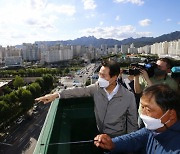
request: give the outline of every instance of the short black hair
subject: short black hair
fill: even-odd
[[[169,68],[172,68],[172,60],[166,57],[164,58],[159,58],[158,60],[165,62],[166,62],[166,66]]]
[[[110,59],[105,59],[107,60],[102,61],[102,66],[107,67],[109,68],[110,72],[109,73],[110,77],[112,77],[116,75],[119,76],[120,72],[120,64],[119,63],[115,61]]]
[[[169,109],[174,109],[176,111],[177,117],[179,120],[180,118],[180,97],[177,92],[170,88],[168,85],[164,84],[156,84],[151,86],[144,89],[144,90],[142,94],[144,96],[148,96],[150,95],[152,99],[153,95],[157,104],[164,112],[168,110]]]

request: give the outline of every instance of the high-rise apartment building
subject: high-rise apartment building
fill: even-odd
[[[22,47],[23,55],[23,59],[26,61],[39,61],[41,56],[40,53],[40,48],[38,48],[38,44],[24,43],[23,44],[23,49]]]
[[[62,61],[67,60],[69,60],[73,58],[73,52],[71,47],[69,46],[56,45],[56,46],[49,47],[49,49],[47,51],[43,52],[41,58],[43,58],[42,61],[44,60],[44,62],[50,63]]]
[[[1,45],[0,48],[0,64],[2,64],[4,60],[5,48],[4,49]]]
[[[22,53],[21,49],[19,49],[14,46],[7,46],[5,49],[5,57],[10,57],[17,56],[21,56],[22,54],[20,53]]]
[[[108,48],[107,44],[102,44],[100,48],[103,55],[107,55],[108,53]]]
[[[169,54],[172,55],[180,55],[180,39],[177,41],[173,41],[169,42],[168,51]]]
[[[125,54],[129,52],[128,51],[129,45],[121,45],[121,53]]]
[[[114,45],[114,50],[115,54],[117,54],[119,50],[118,49],[118,45]]]
[[[142,53],[149,54],[151,53],[151,46],[150,45],[146,45],[146,46],[138,48],[138,53]]]
[[[130,46],[130,48],[128,48],[128,53],[133,54],[137,54],[138,52],[137,48],[135,48],[133,42]]]

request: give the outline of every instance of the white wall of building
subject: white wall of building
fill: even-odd
[[[129,45],[121,45],[121,53],[125,54],[129,52],[128,51]]]
[[[134,48],[128,48],[128,53],[133,54],[137,54],[138,52],[137,48],[133,47]]]
[[[23,54],[23,59],[29,61],[35,61],[40,60],[41,56],[40,49],[38,46],[38,44],[24,43],[23,44],[22,52]]]
[[[151,46],[150,45],[146,45],[146,46],[138,48],[138,53],[142,53],[149,54],[151,53]]]

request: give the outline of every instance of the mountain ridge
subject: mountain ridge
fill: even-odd
[[[107,39],[101,38],[97,39],[96,37],[92,36],[87,36],[89,37],[84,36],[73,40],[69,40],[53,41],[36,41],[35,43],[39,44],[39,45],[43,43],[49,46],[58,44],[67,45],[82,45],[87,46],[91,45],[95,47],[99,47],[103,44],[107,44],[109,48],[110,47],[113,47],[111,46],[117,45],[119,46],[125,44],[129,44],[134,43],[135,48],[136,47],[139,47],[147,45],[153,45],[151,44],[167,41],[171,41],[180,39],[180,31],[176,31],[168,34],[164,34],[160,36],[156,37],[143,37],[137,38],[135,39],[131,37],[120,41],[115,39]]]

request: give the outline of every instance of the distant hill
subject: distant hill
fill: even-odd
[[[125,39],[121,41],[113,39],[104,39],[102,38],[98,39],[93,36],[85,37],[78,38],[74,40],[58,41],[40,41],[34,42],[40,45],[41,43],[45,44],[49,46],[58,44],[67,45],[83,45],[87,46],[92,45],[95,47],[100,47],[100,45],[105,44],[106,44],[110,47],[116,45],[121,46],[119,45],[125,44],[129,44],[134,43],[135,47],[139,47],[147,45],[151,45],[157,42],[171,41],[180,39],[180,31],[176,31],[171,33],[162,35],[158,37],[145,37],[137,38],[135,39],[131,37],[132,38]]]

